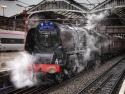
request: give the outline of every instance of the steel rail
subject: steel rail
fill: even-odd
[[[16,89],[9,92],[6,94],[19,94],[17,93],[22,94],[22,92],[25,92],[34,88],[35,87],[23,87],[25,88]]]
[[[50,87],[48,86],[49,87],[45,86],[41,86],[34,88],[31,90],[24,92],[22,93],[25,94],[36,94],[36,92],[40,92],[48,89]],[[19,94],[23,94],[21,93],[16,93]]]
[[[72,78],[65,81],[60,84],[49,86],[48,87],[46,86],[47,87],[40,86],[28,87],[30,88],[17,89],[6,94],[36,94],[36,92],[40,92],[40,94],[42,94],[48,92],[50,90],[52,90],[65,84],[67,84],[67,82],[68,82],[79,77],[80,77],[81,74],[85,72],[81,72],[79,75],[75,76]]]
[[[97,88],[93,93],[93,94],[97,94],[98,91],[109,81],[109,78],[110,80],[113,76],[113,74],[112,74],[108,77],[107,78],[103,83],[102,81],[102,84],[97,87]]]
[[[55,90],[60,87],[64,85],[77,78],[81,76],[81,74],[85,73],[83,72],[81,72],[81,73],[68,80],[67,80],[60,84],[53,87],[51,87],[45,90],[40,92],[39,90],[38,92],[36,91],[30,92],[29,94],[38,94],[36,93],[42,94],[46,94],[51,91]],[[125,57],[122,58],[115,64],[110,68],[113,68],[119,63],[123,60],[125,59]],[[111,75],[106,79],[108,79],[113,76]],[[106,72],[110,70],[112,69],[107,70]],[[27,94],[29,93],[25,93]],[[103,72],[103,74],[104,74],[104,73]],[[106,73],[105,72],[105,74],[106,74]],[[75,94],[76,94],[76,93],[75,92]],[[78,92],[78,94],[79,94],[79,93]]]
[[[77,94],[84,94],[82,93],[90,89],[94,84],[95,83],[99,80],[104,76],[115,67],[123,60],[125,59],[125,57],[120,60],[106,71],[103,73],[93,81],[89,84],[83,89],[78,92]]]
[[[8,94],[37,94],[37,93],[41,94],[45,94],[50,91],[53,90],[54,90],[64,85],[77,78],[81,76],[81,74],[82,74],[86,73],[84,71],[86,70],[83,71],[77,75],[65,81],[60,84],[53,86],[55,85],[45,88],[44,88],[41,86],[38,87],[38,86],[28,88],[18,89],[14,91],[7,93]],[[121,60],[125,59],[123,58],[121,59],[116,63],[123,61]],[[112,67],[117,65],[118,64],[114,64]]]
[[[0,89],[0,93],[5,94],[7,94],[4,92],[7,92],[13,89],[14,89],[14,87],[11,82],[9,78],[10,78],[9,75],[10,77],[9,73],[4,73],[6,74],[1,74],[0,77],[0,83],[2,87]],[[3,92],[5,93],[2,93]]]
[[[125,68],[124,70],[121,75],[120,75],[113,88],[112,87],[112,92],[111,90],[110,94],[118,94],[118,89],[121,84],[122,84],[123,80],[123,79],[125,76]]]
[[[23,93],[26,94],[35,94],[39,93],[40,94],[48,94],[46,93],[52,90],[55,90],[60,87],[64,85],[65,85],[73,80],[75,80],[75,79],[80,77],[82,73],[83,74],[84,74],[86,70],[83,71],[79,73],[79,74],[74,76],[71,78],[66,80],[59,84],[49,87],[49,88],[42,91],[41,89],[38,89],[32,92],[28,93]],[[41,90],[41,91],[40,92],[40,90]]]

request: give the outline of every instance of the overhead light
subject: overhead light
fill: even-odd
[[[5,5],[0,5],[1,8],[7,8],[7,6]]]
[[[2,7],[3,12],[3,16],[5,16],[5,13],[4,12],[7,7],[6,5],[0,5],[1,9]]]

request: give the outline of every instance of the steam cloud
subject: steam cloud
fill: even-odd
[[[29,64],[31,64],[35,61],[34,57],[25,52],[22,52],[20,53],[19,54],[17,57],[16,56],[14,60],[7,62],[8,68],[12,69],[11,70],[11,80],[16,88],[21,88],[27,86],[32,86],[37,83],[32,80],[33,74],[33,73],[30,69],[30,72],[28,68]]]
[[[103,19],[104,19],[104,16],[105,18],[108,14],[108,12],[106,11],[104,12],[103,12],[99,14],[88,14],[87,17],[88,21],[87,19],[87,23],[85,27],[85,28],[90,31],[94,33],[92,34],[91,34],[87,32],[85,32],[87,37],[87,47],[86,51],[84,55],[85,60],[86,60],[90,59],[91,55],[91,52],[96,51],[99,49],[96,44],[98,43],[96,42],[100,39],[97,38],[102,37],[103,37],[105,36],[99,33],[97,32],[99,31],[95,31],[95,28],[99,22]],[[95,35],[96,33],[96,37]],[[98,45],[100,45],[99,43]]]
[[[87,25],[85,27],[86,29],[91,30],[96,27],[96,26],[98,23],[99,22],[105,17],[109,14],[108,13],[106,10],[105,12],[103,12],[99,14],[88,14],[87,17]]]
[[[84,69],[84,65],[85,66],[87,61],[92,59],[94,58],[93,53],[99,50],[98,45],[100,45],[100,43],[98,43],[99,39],[99,37],[108,37],[106,36],[101,34],[96,31],[95,28],[99,22],[103,19],[109,14],[106,11],[102,13],[95,15],[97,14],[91,14],[87,15],[87,24],[84,26],[74,26],[64,25],[60,26],[62,32],[61,32],[62,34],[61,35],[63,44],[65,44],[64,46],[67,48],[72,49],[70,48],[76,48],[73,50],[77,51],[80,50],[80,52],[84,52],[82,54],[83,61],[85,62],[78,63],[79,61],[77,56],[72,56],[76,59],[74,59],[76,64],[75,64],[78,68],[79,70],[77,71],[80,71]],[[105,42],[102,42],[106,45],[105,46],[109,45],[109,42],[108,44],[106,40]],[[67,38],[69,39],[67,40],[66,41],[67,37],[65,36],[67,33],[68,31],[68,36],[71,36]],[[75,44],[75,47],[74,46]]]

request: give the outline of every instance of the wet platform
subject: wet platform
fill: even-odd
[[[124,80],[120,88],[119,93],[120,94],[125,94],[125,77]]]
[[[8,68],[7,70],[7,66],[6,63],[14,59],[19,53],[20,52],[1,52],[0,55],[0,72],[1,72],[9,70]]]

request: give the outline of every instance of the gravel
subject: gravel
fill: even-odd
[[[121,57],[118,57],[107,62],[101,66],[100,67],[96,67],[96,68],[92,70],[88,70],[88,71],[82,74],[81,75],[81,76],[73,80],[68,82],[68,83],[63,85],[57,89],[55,90],[49,91],[48,94],[75,94],[80,90],[84,88],[84,87],[90,83],[95,79],[101,74],[108,69],[113,65],[123,58],[123,56],[119,56]]]

